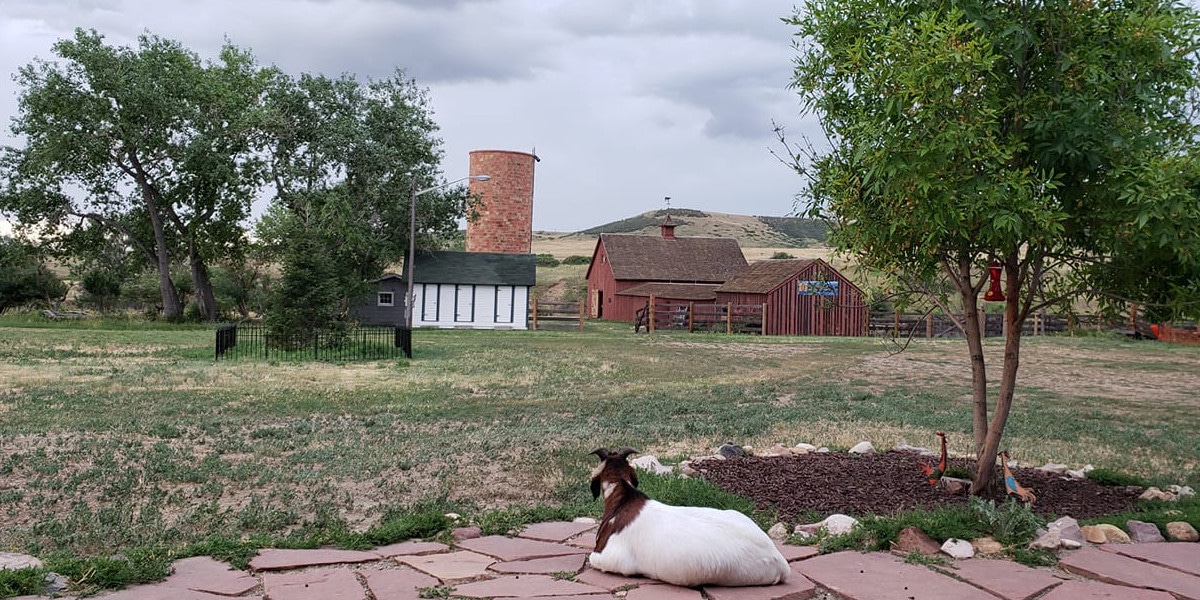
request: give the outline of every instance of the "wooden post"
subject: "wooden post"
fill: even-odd
[[[655,323],[656,319],[655,312],[655,296],[651,295],[649,301],[648,324],[648,332],[652,334],[655,330]]]
[[[579,302],[579,319],[578,330],[583,331],[586,306],[586,302]]]
[[[893,338],[899,338],[900,316],[900,310],[894,310],[894,317]]]
[[[535,297],[532,302],[533,303],[532,318],[532,325],[534,330],[538,330],[538,301]]]
[[[767,332],[767,303],[762,303],[761,324],[761,331],[760,335],[766,336]]]
[[[926,327],[927,339],[933,339],[933,324],[932,313],[928,313],[926,319]]]
[[[688,302],[688,329],[689,333],[694,331],[694,302]]]
[[[727,334],[732,334],[732,309],[733,305],[732,302],[728,302],[726,308],[726,316]]]

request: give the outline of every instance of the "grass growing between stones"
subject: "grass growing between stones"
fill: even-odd
[[[916,341],[902,354],[872,339],[784,338],[665,332],[634,335],[626,325],[591,323],[580,332],[419,330],[414,333],[416,359],[342,364],[318,363],[212,362],[213,331],[193,328],[135,328],[125,322],[40,323],[3,317],[0,325],[0,550],[77,557],[108,557],[149,547],[164,557],[210,552],[235,559],[266,545],[338,544],[356,548],[413,531],[393,522],[417,515],[455,511],[491,533],[503,533],[526,522],[600,514],[587,488],[593,448],[627,446],[673,460],[703,454],[725,441],[764,448],[781,441],[847,448],[864,439],[883,449],[902,443],[933,447],[936,429],[949,432],[952,453],[970,450],[970,381],[962,342]],[[1062,462],[1077,467],[1086,463],[1160,484],[1200,485],[1200,411],[1192,391],[1200,386],[1200,349],[1115,339],[1061,337],[1028,339],[1024,345],[1018,395],[1003,445],[1022,463]],[[680,489],[680,503],[703,503],[711,491]],[[1002,347],[990,339],[986,348],[994,380]],[[651,492],[671,496],[673,482]]]

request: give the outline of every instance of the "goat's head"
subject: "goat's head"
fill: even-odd
[[[600,464],[593,470],[591,478],[591,490],[594,499],[599,497],[602,491],[602,487],[606,483],[618,485],[623,481],[636,488],[638,484],[638,478],[635,470],[629,463],[627,459],[632,454],[638,453],[638,451],[628,447],[613,451],[601,447],[590,453],[599,456]]]

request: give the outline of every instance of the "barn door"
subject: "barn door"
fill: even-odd
[[[468,323],[473,322],[475,317],[475,286],[471,285],[455,285],[455,322]]]

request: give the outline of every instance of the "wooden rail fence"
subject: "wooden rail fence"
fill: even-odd
[[[583,330],[585,311],[586,305],[581,302],[558,302],[540,301],[536,299],[532,301],[531,318],[531,329],[536,330]]]
[[[766,304],[741,305],[730,303],[720,304],[664,301],[651,297],[645,306],[637,311],[635,322],[635,333],[645,328],[648,333],[658,330],[705,331],[717,332],[763,334],[765,330]]]

